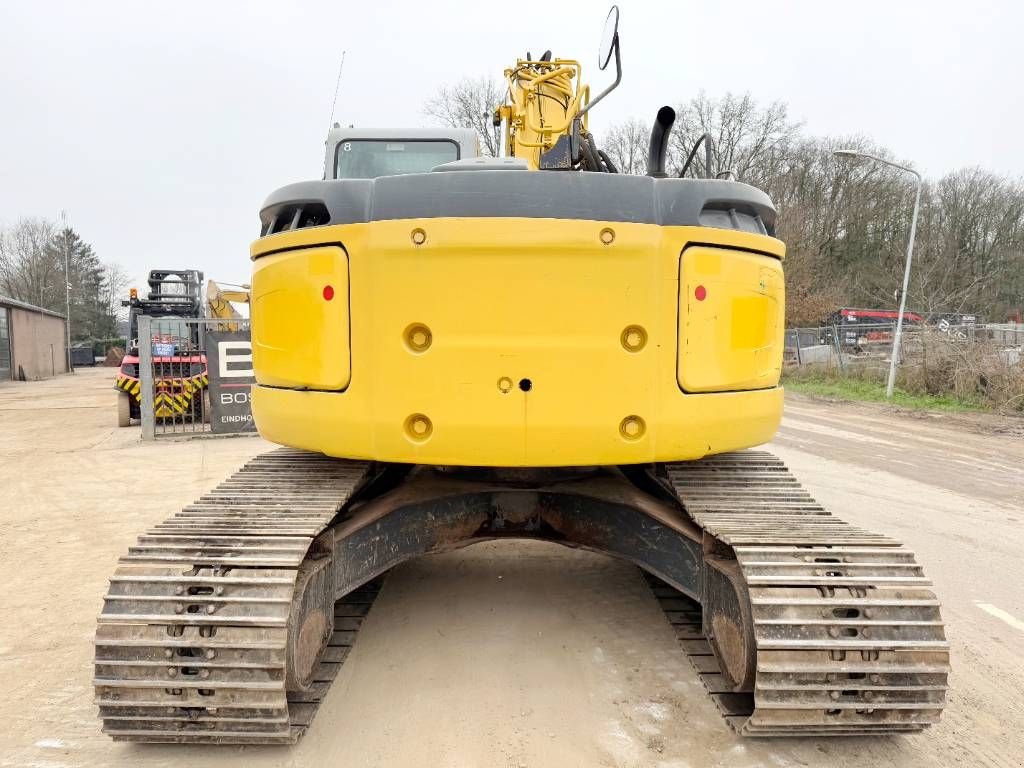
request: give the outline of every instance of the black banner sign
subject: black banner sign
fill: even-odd
[[[208,331],[205,336],[207,352],[211,430],[214,434],[255,432],[256,428],[251,414],[250,401],[251,386],[255,383],[252,361],[250,333],[248,329],[236,331]]]

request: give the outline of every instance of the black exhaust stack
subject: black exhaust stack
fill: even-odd
[[[665,178],[667,174],[665,169],[669,135],[676,118],[675,110],[669,106],[663,106],[658,112],[651,133],[647,165],[647,175],[656,178]]]

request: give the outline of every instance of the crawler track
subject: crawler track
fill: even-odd
[[[372,581],[334,605],[335,629],[315,668],[312,684],[303,692],[286,691],[286,667],[289,621],[299,568],[316,536],[327,527],[368,474],[368,465],[282,449],[255,458],[216,489],[142,536],[122,559],[111,581],[97,629],[94,684],[104,731],[116,740],[188,743],[292,743],[304,732],[345,658],[380,585]]]
[[[937,721],[944,705],[949,652],[937,602],[913,554],[892,539],[854,527],[827,513],[795,480],[780,460],[765,452],[749,451],[665,466],[667,483],[687,512],[709,537],[704,549],[722,549],[735,557],[748,592],[756,649],[756,677],[753,692],[737,692],[716,657],[698,604],[667,585],[652,579],[656,594],[696,669],[725,717],[741,734],[758,736],[859,735],[919,730]]]
[[[497,537],[532,537],[617,554],[673,582],[654,587],[695,666],[724,715],[740,733],[757,736],[848,735],[918,730],[937,720],[944,704],[949,655],[937,602],[911,552],[885,536],[864,531],[831,516],[804,491],[779,460],[764,452],[744,452],[626,473],[613,468],[579,476],[509,485],[489,475],[452,478],[429,467],[418,473],[283,449],[255,458],[217,488],[139,538],[113,574],[96,633],[95,689],[104,731],[118,741],[241,744],[294,743],[309,725],[349,651],[380,585],[379,575],[408,558]]]

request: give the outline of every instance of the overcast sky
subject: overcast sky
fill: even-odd
[[[0,6],[0,225],[24,216],[56,217],[61,209],[103,260],[122,263],[138,283],[150,267],[199,267],[216,280],[248,282],[248,245],[258,231],[257,209],[270,190],[292,181],[321,177],[324,141],[341,51],[348,50],[335,120],[360,127],[423,125],[422,104],[442,83],[484,74],[497,76],[527,49],[581,59],[595,91],[609,80],[593,66],[606,7],[603,2],[514,3],[396,2],[131,2],[3,2]],[[1015,176],[1024,175],[1024,12],[1014,0],[830,1],[624,2],[620,27],[624,76],[621,87],[591,114],[593,132],[626,117],[650,118],[661,104],[682,102],[702,89],[713,95],[750,90],[759,101],[783,100],[811,134],[866,134],[931,176],[974,164]]]

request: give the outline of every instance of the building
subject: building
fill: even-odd
[[[37,380],[68,372],[66,344],[66,322],[64,316],[46,309],[0,295],[0,381],[13,379],[22,380]]]

